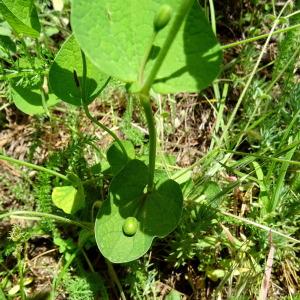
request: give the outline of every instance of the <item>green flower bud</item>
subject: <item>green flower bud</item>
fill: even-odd
[[[153,22],[154,27],[154,31],[158,32],[159,31],[163,29],[169,22],[172,16],[172,8],[168,5],[162,5],[159,10],[154,19],[154,24]]]

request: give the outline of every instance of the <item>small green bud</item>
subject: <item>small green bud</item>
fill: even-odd
[[[172,8],[168,5],[162,5],[156,15],[154,19],[154,24],[153,22],[154,27],[154,31],[157,32],[163,29],[169,22],[172,16]]]
[[[136,234],[138,226],[138,222],[136,218],[134,217],[127,217],[125,221],[122,228],[125,235],[130,236],[132,236]]]

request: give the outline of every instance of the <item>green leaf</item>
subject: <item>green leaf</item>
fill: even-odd
[[[35,5],[33,0],[0,0],[0,11],[3,17],[16,32],[17,34],[21,34],[26,35],[33,37],[39,37],[40,25]]]
[[[52,200],[55,206],[61,209],[66,213],[69,214],[73,214],[84,207],[85,203],[85,199],[83,189],[80,188],[76,189],[75,187],[71,186],[63,186],[61,187],[55,187],[52,192]]]
[[[225,271],[221,269],[207,269],[206,272],[207,278],[208,276],[211,280],[215,282],[220,279],[224,277],[225,275]]]
[[[16,45],[13,41],[9,36],[1,35],[0,36],[0,49],[3,48],[8,51],[13,53],[16,52]]]
[[[157,183],[155,189],[152,193],[148,194],[144,192],[148,179],[148,167],[142,162],[138,160],[131,160],[114,178],[111,183],[109,191],[109,199],[104,202],[98,213],[95,225],[95,235],[97,244],[102,254],[113,263],[125,263],[136,259],[145,254],[151,246],[152,242],[155,237],[164,237],[176,228],[181,215],[183,199],[179,185],[173,180],[167,180]],[[129,217],[135,217],[138,222],[138,228],[136,234],[132,236],[128,236],[124,234],[123,229],[124,222]]]
[[[21,85],[12,84],[12,94],[13,100],[17,108],[26,114],[31,115],[44,114],[45,110],[43,104],[41,92],[40,88],[40,84],[25,87],[19,86]],[[47,96],[46,103],[47,107],[50,107],[56,104],[60,101],[54,94],[48,94]]]
[[[144,0],[92,0],[88,1],[82,0],[75,0],[72,6],[72,28],[79,43],[86,54],[97,67],[105,73],[122,80],[126,82],[135,83],[138,77],[142,60],[153,33],[153,20],[161,5],[170,5],[175,13],[181,2],[177,0],[158,0],[154,1]],[[156,80],[153,86],[154,90],[161,93],[192,92],[197,92],[210,84],[218,74],[220,69],[221,55],[220,47],[202,10],[196,2],[178,33],[160,69]],[[151,58],[148,62],[145,72],[145,78],[153,66],[154,60],[163,44],[168,33],[173,23],[174,17],[171,21],[158,35],[153,46]]]
[[[206,181],[208,182],[203,183],[199,189],[198,190],[199,196],[200,194],[204,195],[205,199],[211,200],[215,198],[221,191],[221,190],[219,186],[216,182],[210,181]]]
[[[117,142],[114,142],[109,148],[107,152],[107,159],[111,167],[112,173],[115,175],[127,164],[130,159],[134,159],[135,157],[135,152],[133,144],[129,141],[122,141],[122,143],[126,151],[127,155],[128,156],[126,156]]]
[[[181,295],[182,294],[177,291],[173,289],[165,298],[165,300],[180,300],[182,299]]]
[[[83,70],[82,62],[81,49],[73,35],[71,35],[64,43],[56,56],[49,73],[49,83],[54,93],[62,100],[71,104],[79,106],[81,105],[81,90],[79,85],[82,80],[82,68]],[[87,69],[86,90],[88,99],[88,103],[92,102],[106,83],[108,79],[108,76],[103,74],[87,59]],[[76,85],[74,72],[75,71],[78,77],[78,81]]]

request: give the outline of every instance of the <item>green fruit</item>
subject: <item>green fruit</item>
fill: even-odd
[[[154,19],[154,24],[153,22],[154,28],[154,30],[157,32],[163,29],[169,22],[171,18],[172,14],[172,8],[168,5],[162,5],[159,10]]]
[[[134,217],[127,217],[125,221],[122,228],[125,235],[130,236],[132,236],[136,234],[138,226],[138,222],[136,218]]]

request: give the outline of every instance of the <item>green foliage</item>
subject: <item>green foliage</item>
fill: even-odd
[[[212,264],[213,255],[208,254],[217,246],[219,239],[215,236],[216,228],[216,218],[217,218],[215,209],[221,204],[221,199],[223,195],[219,187],[216,183],[211,181],[201,182],[192,183],[190,187],[190,191],[187,196],[188,204],[183,211],[183,215],[179,227],[174,234],[174,239],[171,240],[171,250],[168,259],[176,267],[184,266],[191,259],[196,256],[201,257],[202,253],[206,253],[206,262],[201,262],[204,266]]]
[[[173,10],[175,15],[181,3],[175,0],[148,2],[150,1],[103,1],[97,0],[88,2],[80,0],[73,3],[72,10],[72,26],[76,38],[88,57],[103,72],[126,82],[135,83],[139,77],[147,77],[154,64],[159,51],[163,46],[173,22],[169,23],[156,37],[151,54],[146,66],[145,75],[141,74],[141,64],[143,60],[153,33],[153,19],[162,4],[168,4]],[[198,91],[204,88],[218,75],[221,57],[220,48],[205,16],[200,7],[195,4],[177,35],[158,73],[156,80],[153,85],[154,90],[161,93],[173,93],[187,91],[191,92]]]
[[[63,210],[65,213],[70,214],[74,214],[85,206],[85,198],[84,194],[83,187],[79,187],[78,189],[72,186],[63,186],[59,187],[55,187],[52,192],[52,200],[55,206]]]
[[[82,72],[83,69],[81,49],[73,35],[71,35],[61,47],[60,51],[57,54],[51,67],[49,74],[49,82],[53,91],[58,98],[71,104],[79,106],[81,105]],[[86,82],[87,104],[93,101],[107,81],[108,77],[100,72],[88,59],[87,62],[87,77]]]
[[[217,118],[215,127],[210,123],[215,141],[207,154],[200,153],[201,159],[185,169],[177,170],[176,159],[180,161],[188,147],[182,144],[190,130],[174,144],[174,139],[183,132],[170,121],[169,102],[163,103],[156,113],[165,120],[163,128],[165,140],[161,141],[160,149],[173,149],[172,157],[160,152],[153,160],[153,128],[150,121],[158,96],[152,103],[137,93],[134,97],[122,94],[116,112],[121,115],[126,104],[126,111],[120,128],[127,140],[112,143],[105,156],[103,149],[98,149],[98,140],[92,135],[79,133],[86,128],[81,122],[82,112],[70,116],[75,109],[67,104],[81,105],[85,79],[87,102],[91,102],[106,83],[108,76],[113,75],[129,83],[127,91],[138,91],[151,73],[168,35],[177,18],[180,1],[121,1],[79,0],[72,3],[74,35],[65,41],[53,62],[53,48],[70,33],[61,16],[68,17],[70,5],[64,1],[66,9],[60,14],[58,9],[49,16],[52,1],[39,1],[43,28],[39,41],[28,38],[21,42],[20,36],[7,35],[2,39],[3,64],[0,71],[13,74],[8,80],[13,88],[13,100],[20,109],[30,114],[48,111],[41,95],[42,81],[51,64],[49,86],[56,96],[66,101],[52,114],[51,119],[64,118],[67,110],[66,124],[70,128],[72,139],[68,147],[49,157],[46,167],[66,175],[70,179],[73,172],[76,179],[69,184],[46,173],[40,173],[33,178],[37,210],[57,214],[85,224],[94,222],[97,208],[96,229],[96,241],[103,255],[111,261],[123,263],[139,257],[148,250],[155,236],[163,237],[173,231],[168,238],[157,240],[151,253],[132,263],[115,267],[129,299],[140,299],[160,297],[179,298],[183,291],[187,297],[204,298],[200,292],[209,293],[208,297],[221,297],[231,299],[249,299],[255,297],[262,281],[269,249],[269,230],[262,231],[261,224],[284,233],[286,238],[272,233],[272,242],[276,249],[272,270],[270,298],[273,292],[281,297],[289,291],[291,299],[298,288],[299,258],[297,245],[288,242],[291,236],[299,239],[299,132],[299,91],[297,70],[299,42],[299,29],[280,35],[278,56],[274,36],[271,41],[275,51],[267,51],[249,86],[248,79],[261,53],[260,41],[244,48],[237,60],[235,51],[227,52],[222,80],[214,82],[213,88],[201,93],[198,101],[188,106],[177,104],[185,114],[185,123],[200,116],[199,104],[207,99],[214,110],[212,119]],[[196,4],[185,20],[151,86],[157,92],[199,91],[213,80],[219,71],[220,48],[208,23],[206,16],[214,23],[212,1],[202,1],[205,6],[205,13]],[[43,220],[37,225],[53,237],[54,243],[66,261],[86,259],[92,279],[83,274],[69,275],[62,288],[69,299],[110,299],[103,279],[94,273],[107,272],[102,259],[92,259],[96,247],[94,238],[88,230],[78,232],[69,227],[55,227],[53,221]],[[242,16],[226,25],[238,39],[241,32],[249,36],[266,30],[263,25],[269,27],[281,4],[255,1],[236,3],[228,15],[228,21],[235,17],[237,9]],[[0,261],[5,266],[5,255],[18,254],[14,249],[25,251],[30,234],[22,236],[21,228],[13,228],[13,236],[18,237],[1,246]],[[224,140],[219,142],[218,137],[226,125],[236,99],[243,87],[247,87],[242,104]],[[155,17],[162,5],[171,5],[172,11],[171,19],[158,25]],[[8,189],[15,198],[24,201],[30,190],[24,183],[24,195],[20,185]],[[218,32],[227,43],[231,39],[219,18],[223,18],[219,12],[217,22]],[[297,14],[280,19],[280,26],[297,24],[299,20]],[[86,53],[87,76],[85,76],[80,45]],[[17,88],[24,89],[22,100],[26,106],[19,105]],[[132,127],[133,121],[149,128],[138,130]],[[155,177],[151,187],[151,156]],[[132,229],[125,227],[129,218],[134,221]],[[256,17],[259,13],[261,22],[266,18],[260,29]],[[61,28],[51,28],[55,19]],[[81,201],[84,188],[85,201],[76,202],[77,195]],[[216,7],[224,7],[225,3],[214,2]],[[30,102],[38,96],[38,106]],[[14,267],[13,275],[23,274]],[[200,137],[195,137],[195,144],[202,142]],[[141,109],[145,109],[146,117],[141,116]],[[33,145],[30,159],[35,158]],[[2,175],[1,184],[8,186]],[[228,79],[232,80],[223,85],[223,78]],[[284,14],[293,13],[289,7]],[[124,146],[126,154],[121,150],[120,143]],[[139,107],[132,101],[141,101]],[[24,257],[18,256],[21,265]],[[194,296],[188,295],[190,287]],[[166,295],[172,287],[172,295]],[[31,88],[35,89],[33,98]],[[51,199],[52,190],[54,205]]]
[[[37,176],[35,183],[33,192],[35,197],[36,205],[36,210],[41,212],[50,213],[53,211],[53,206],[51,197],[52,185],[52,180],[51,176],[47,173],[40,172]],[[55,227],[55,226],[52,220],[46,219],[47,220],[42,220],[40,223],[40,227],[46,232],[52,231]],[[47,165],[53,167],[53,163],[52,165],[50,161]]]
[[[98,296],[101,296],[101,299],[108,300],[109,298],[105,284],[104,279],[99,275],[95,273],[93,274],[89,274],[81,270],[78,275],[73,275],[73,276],[69,273],[65,274],[64,278],[62,283],[65,291],[68,295],[68,299],[75,300],[88,300],[97,299]]]
[[[25,113],[29,115],[44,114],[47,112],[48,107],[56,105],[60,100],[53,94],[47,94],[42,90],[41,83],[36,84],[32,86],[28,86],[24,87],[16,83],[12,85],[13,89],[12,91],[12,95],[14,102],[18,109]]]
[[[125,262],[130,261],[144,254],[150,247],[154,237],[164,237],[175,228],[180,218],[182,206],[182,195],[178,184],[171,180],[159,182],[153,192],[144,194],[144,190],[147,184],[148,174],[147,166],[139,160],[132,160],[115,176],[110,186],[109,195],[109,201],[105,201],[98,214],[95,227],[96,241],[102,253],[113,262]],[[126,217],[135,216],[139,222],[139,226],[135,235],[131,237],[126,236],[123,232],[122,228]],[[165,216],[168,216],[167,220]]]
[[[107,159],[111,167],[112,172],[115,176],[119,171],[121,171],[126,164],[131,160],[135,158],[135,152],[133,144],[129,141],[123,141],[122,143],[126,151],[126,154],[122,151],[119,144],[115,142],[110,146],[107,152]]]
[[[132,126],[133,116],[133,112],[136,111],[137,107],[137,99],[134,97],[128,97],[127,101],[126,110],[123,116],[121,126],[122,131],[128,140],[132,141],[132,142],[135,146],[139,145],[137,146],[143,145],[144,139],[144,134],[138,129]]]
[[[168,5],[162,5],[159,9],[157,13],[154,18],[153,23],[155,33],[156,32],[158,32],[167,26],[167,25],[170,21],[172,16],[172,8]]]
[[[56,56],[49,72],[49,95],[46,91],[47,80],[42,69],[47,63],[39,49],[34,49],[36,57],[32,58],[27,43],[22,39],[24,58],[17,62],[23,68],[31,68],[32,76],[25,81],[21,78],[11,81],[13,99],[16,106],[24,112],[30,115],[44,113],[51,116],[47,108],[61,100],[78,106],[82,105],[88,118],[98,125],[113,137],[115,141],[106,153],[114,177],[110,183],[108,200],[104,202],[97,216],[96,225],[96,240],[102,253],[113,262],[127,262],[142,256],[150,247],[154,237],[164,237],[176,228],[180,218],[183,204],[182,192],[178,183],[168,178],[164,171],[156,169],[156,130],[150,100],[150,88],[162,93],[189,91],[197,91],[207,86],[218,74],[220,65],[221,53],[219,45],[201,8],[191,1],[181,4],[173,0],[166,3],[133,3],[140,8],[138,19],[128,9],[134,4],[123,2],[109,3],[109,7],[97,0],[83,4],[80,0],[72,3],[72,18],[74,33],[65,42]],[[132,84],[131,91],[139,92],[138,97],[144,110],[149,132],[149,153],[148,167],[143,161],[135,159],[135,148],[129,141],[121,142],[111,130],[99,122],[89,113],[87,105],[101,92],[108,82],[108,75],[121,79]],[[71,181],[72,185],[67,186],[56,183],[52,193],[52,199],[55,206],[70,214],[83,210],[82,214],[86,217],[89,209],[94,209],[93,203],[86,202],[83,181],[95,180],[97,173],[96,169],[89,168],[83,154],[85,143],[97,148],[90,140],[82,141],[80,136],[76,136],[73,143],[65,153],[60,153],[65,160],[60,159],[61,164],[56,166],[62,172],[66,172],[68,176],[56,173],[58,177]],[[82,25],[87,13],[92,14],[88,19],[95,21],[96,34],[91,26]],[[50,209],[48,198],[39,195],[43,208]],[[96,11],[103,11],[107,16],[102,19],[92,17]],[[128,23],[134,25],[130,34],[124,31]],[[122,48],[122,56],[115,51],[115,45]],[[138,221],[127,225],[128,217]],[[119,15],[129,12],[129,19]],[[111,240],[106,237],[111,234],[115,235]],[[101,74],[94,64],[102,71],[107,75]],[[175,15],[172,20],[172,9]],[[109,175],[103,171],[103,176]],[[52,89],[55,95],[51,94]],[[144,26],[144,30],[139,29]]]
[[[2,15],[10,25],[17,34],[26,35],[37,38],[39,35],[40,29],[40,25],[36,9],[33,0],[20,0],[16,1],[12,0],[1,0],[0,5],[0,11]]]
[[[180,300],[182,299],[181,295],[178,291],[174,290],[170,290],[172,291],[164,298],[167,300]]]
[[[127,291],[127,293],[131,299],[145,299],[145,297],[150,298],[150,299],[156,297],[156,293],[157,293],[155,284],[158,278],[158,272],[155,268],[153,264],[151,264],[149,259],[146,256],[140,260],[138,260],[131,262],[126,265],[126,275],[122,281],[124,286]]]

